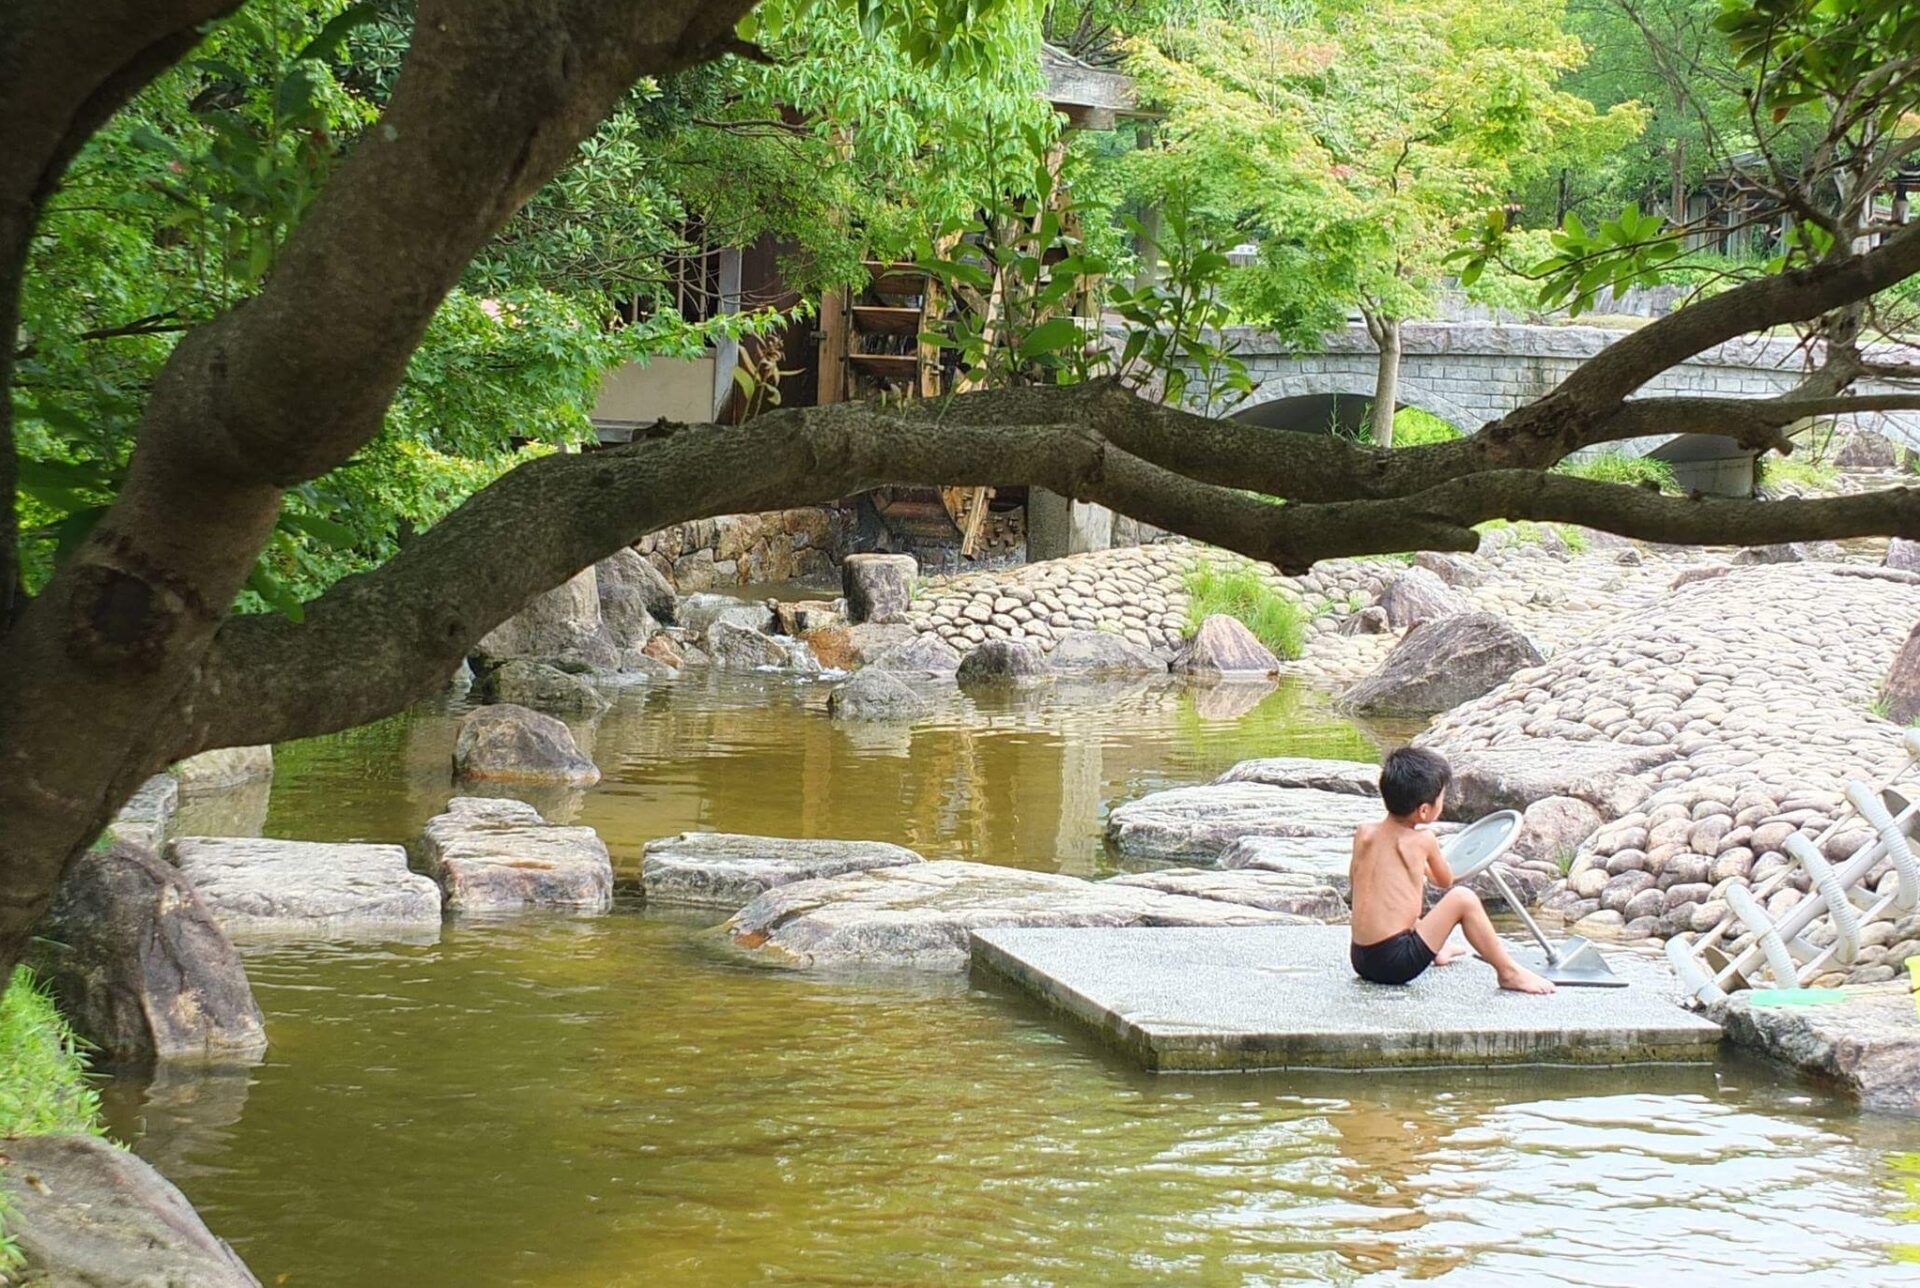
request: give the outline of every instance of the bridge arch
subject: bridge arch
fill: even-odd
[[[1357,379],[1352,373],[1294,373],[1261,389],[1272,396],[1244,405],[1232,413],[1233,419],[1265,427],[1301,432],[1338,432],[1356,434],[1365,426],[1375,394],[1371,379]],[[1435,389],[1401,381],[1395,410],[1411,407],[1439,418],[1466,436],[1476,432],[1486,422]]]

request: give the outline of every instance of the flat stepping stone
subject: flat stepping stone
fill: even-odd
[[[969,931],[988,926],[1159,926],[1307,925],[1304,919],[1238,905],[1063,875],[958,861],[934,861],[777,886],[753,900],[726,924],[735,946],[761,951],[770,962],[803,967],[862,966],[941,970],[963,970],[969,961]]]
[[[1839,1000],[1819,1005],[1755,1004],[1755,992],[1739,993],[1714,1009],[1714,1017],[1724,1025],[1728,1040],[1849,1089],[1865,1108],[1911,1115],[1920,1114],[1920,1016],[1906,980],[1838,988]],[[1805,995],[1795,990],[1782,999],[1802,1000]],[[1764,991],[1759,995],[1763,1003],[1779,995]]]
[[[1179,864],[1215,864],[1226,847],[1246,835],[1348,837],[1358,825],[1380,819],[1382,809],[1376,800],[1352,794],[1239,782],[1171,789],[1114,808],[1108,817],[1107,838],[1121,856]]]
[[[440,890],[430,878],[409,870],[406,850],[399,845],[294,841],[257,838],[182,837],[167,845],[167,856],[195,888],[221,928],[230,935],[352,937],[403,932],[438,932],[442,917]]]
[[[1342,892],[1315,875],[1248,869],[1232,870],[1172,869],[1110,877],[1109,884],[1134,886],[1288,914],[1324,924],[1346,924],[1350,911]]]
[[[690,832],[649,842],[645,847],[641,877],[647,901],[739,909],[770,888],[850,873],[926,862],[920,855],[904,847],[884,842],[828,839],[797,839],[708,832]]]
[[[1216,779],[1217,783],[1251,782],[1280,787],[1292,787],[1378,798],[1380,765],[1368,762],[1300,757],[1273,757],[1240,761]]]
[[[1349,932],[1345,927],[1311,926],[1178,929],[981,929],[972,934],[974,966],[1063,1012],[1148,1069],[1225,1071],[1551,1063],[1626,1064],[1713,1060],[1721,1032],[1719,1026],[1679,1006],[1680,988],[1659,958],[1614,952],[1608,963],[1631,984],[1625,989],[1565,989],[1544,998],[1499,991],[1490,968],[1474,960],[1429,970],[1405,988],[1372,984],[1356,979],[1348,964]]]
[[[1349,836],[1298,837],[1246,836],[1231,843],[1220,855],[1219,865],[1222,870],[1256,870],[1299,877],[1325,883],[1345,898],[1349,893],[1352,841]]]
[[[542,907],[595,912],[608,910],[612,901],[612,868],[607,848],[592,827],[548,824],[534,807],[516,799],[457,797],[450,801],[447,811],[428,822],[422,841],[423,866],[445,891],[447,907],[468,912]]]

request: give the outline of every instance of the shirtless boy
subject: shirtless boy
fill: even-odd
[[[1358,828],[1354,839],[1351,866],[1351,965],[1358,976],[1380,984],[1407,984],[1431,965],[1448,965],[1465,951],[1446,943],[1457,924],[1474,950],[1496,970],[1499,988],[1526,993],[1553,993],[1554,985],[1516,964],[1498,936],[1475,892],[1453,885],[1453,876],[1434,836],[1421,828],[1440,817],[1451,772],[1445,758],[1425,749],[1403,748],[1389,754],[1382,767],[1380,786],[1387,818]],[[1425,916],[1421,916],[1425,881],[1447,892]]]

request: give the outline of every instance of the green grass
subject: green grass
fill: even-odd
[[[1768,454],[1763,454],[1755,459],[1756,484],[1761,486],[1775,484],[1794,484],[1811,488],[1825,488],[1833,483],[1838,473],[1837,468],[1827,462]]]
[[[28,969],[20,968],[0,1000],[0,1136],[64,1132],[101,1133],[98,1093],[89,1079],[78,1039]],[[4,1193],[0,1193],[0,1273],[19,1265],[19,1249],[4,1232],[6,1209]]]
[[[1554,467],[1554,472],[1591,481],[1639,486],[1654,485],[1665,491],[1678,492],[1678,485],[1671,465],[1667,462],[1647,457],[1631,457],[1619,452],[1605,452],[1584,460],[1562,462]]]
[[[1556,533],[1572,553],[1584,553],[1591,545],[1585,530],[1574,524],[1538,523],[1528,520],[1510,521],[1496,518],[1475,525],[1475,530],[1482,533],[1498,529],[1511,529],[1515,541],[1521,544],[1542,544],[1549,529]]]
[[[1274,590],[1251,568],[1224,570],[1209,563],[1198,565],[1188,573],[1185,584],[1190,596],[1185,634],[1192,636],[1208,616],[1224,613],[1242,622],[1261,642],[1278,656],[1289,659],[1300,657],[1303,646],[1306,616],[1300,604]]]
[[[1417,408],[1403,407],[1396,411],[1394,418],[1393,443],[1395,448],[1411,447],[1456,440],[1462,436],[1459,430],[1440,418]]]

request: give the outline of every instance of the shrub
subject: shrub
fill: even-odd
[[[1204,562],[1190,571],[1185,581],[1190,597],[1185,634],[1192,636],[1208,616],[1224,613],[1242,622],[1266,647],[1282,658],[1298,658],[1302,651],[1305,629],[1305,613],[1298,603],[1272,588],[1252,566],[1226,570]]]
[[[1410,447],[1456,440],[1462,436],[1460,431],[1441,418],[1416,408],[1404,407],[1395,412],[1393,437],[1395,448]]]

